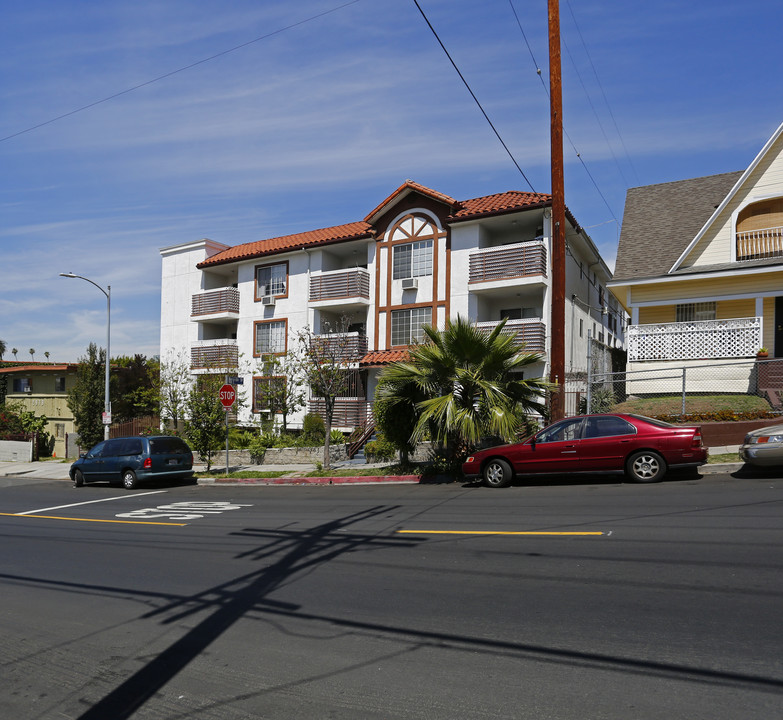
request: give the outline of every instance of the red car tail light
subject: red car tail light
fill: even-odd
[[[692,441],[692,447],[702,447],[702,436],[700,428],[697,428],[694,434]]]
[[[144,461],[143,465],[144,469],[151,469],[152,465],[152,461],[151,458],[147,457]]]

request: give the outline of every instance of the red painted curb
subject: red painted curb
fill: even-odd
[[[215,478],[214,483],[249,484],[278,485],[321,485],[398,483],[417,484],[421,482],[421,477],[417,475],[405,475],[403,476],[344,476],[322,477],[291,477],[269,478]]]

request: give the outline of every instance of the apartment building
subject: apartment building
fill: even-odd
[[[421,325],[429,323],[443,329],[449,317],[466,316],[487,332],[506,318],[504,332],[512,334],[520,348],[541,353],[544,359],[530,370],[535,377],[550,372],[547,358],[553,333],[565,333],[566,369],[585,370],[588,334],[610,348],[622,345],[622,315],[614,298],[604,289],[612,276],[596,247],[571,214],[567,214],[566,317],[551,318],[551,195],[511,191],[461,201],[408,180],[359,221],[231,246],[206,239],[162,249],[161,359],[186,358],[193,375],[222,372],[229,367],[243,378],[244,404],[237,410],[239,423],[251,423],[265,413],[263,388],[269,382],[263,360],[271,354],[284,356],[304,328],[321,335],[340,327],[339,341],[350,351],[354,377],[348,397],[338,399],[334,426],[348,431],[367,422],[380,370],[388,363],[405,357],[407,346],[422,339]],[[307,411],[319,411],[319,398],[309,396],[307,406],[288,422],[295,428]]]

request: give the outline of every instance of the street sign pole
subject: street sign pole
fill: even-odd
[[[226,413],[226,430],[225,434],[226,442],[226,468],[225,472],[227,476],[229,472],[229,411],[236,399],[236,393],[235,388],[228,382],[233,379],[226,374],[225,378],[226,382],[220,389],[219,394],[219,399]]]
[[[225,427],[225,437],[226,461],[225,474],[227,478],[229,474],[229,410],[230,406],[224,406],[226,424]],[[226,384],[230,383],[229,382],[229,377],[230,376],[226,375]]]

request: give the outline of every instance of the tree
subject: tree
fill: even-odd
[[[34,348],[30,348],[29,351],[32,360],[34,361],[35,350]]]
[[[87,350],[87,355],[79,360],[76,383],[68,393],[67,404],[73,414],[77,431],[80,437],[80,445],[87,448],[91,447],[101,441],[104,435],[102,420],[102,414],[104,407],[105,350],[98,350],[94,343],[90,343]]]
[[[522,373],[525,368],[541,360],[541,354],[521,352],[515,345],[513,337],[502,334],[503,321],[486,335],[465,318],[457,317],[442,332],[426,324],[423,328],[427,341],[410,349],[411,361],[393,363],[382,372],[378,394],[393,405],[409,403],[419,395],[415,403],[417,418],[410,440],[419,442],[428,432],[445,447],[453,461],[459,461],[485,437],[497,437],[510,442],[524,426],[527,414],[544,410],[541,400],[552,385],[543,378],[524,379]]]
[[[50,352],[49,351],[45,351],[44,354],[46,358],[47,362],[48,361],[50,356]]]
[[[12,352],[15,362],[17,359],[18,348],[12,348],[11,352]]]
[[[125,421],[140,417],[144,417],[156,414],[158,410],[157,394],[153,378],[159,374],[159,364],[157,360],[149,360],[142,354],[137,354],[132,357],[128,356],[116,357],[112,359],[113,370],[111,380],[112,416],[118,421]]]
[[[350,343],[350,337],[347,333],[348,320],[343,317],[334,327],[328,322],[323,323],[323,333],[315,334],[307,327],[298,335],[299,353],[301,360],[301,374],[310,386],[312,396],[323,409],[322,416],[325,424],[324,469],[330,469],[330,435],[337,399],[348,395],[351,384],[351,371],[357,359]]]
[[[254,374],[262,376],[254,378],[253,397],[253,406],[255,410],[269,410],[272,416],[277,414],[281,415],[282,432],[287,432],[287,418],[305,404],[305,391],[301,370],[302,360],[294,351],[290,351],[284,355],[275,355],[263,358],[262,362]]]
[[[220,449],[225,437],[226,412],[219,399],[219,389],[223,383],[221,375],[200,375],[188,394],[186,406],[187,416],[185,423],[185,434],[192,448],[207,465],[207,473],[210,469],[212,458]]]
[[[411,439],[416,427],[417,417],[417,403],[425,399],[412,383],[407,383],[388,388],[388,396],[380,384],[376,389],[376,394],[373,406],[373,417],[376,430],[381,435],[399,451],[402,464],[407,464],[410,454],[415,450],[415,444]],[[394,402],[390,398],[391,394],[395,396]]]
[[[186,357],[180,354],[160,361],[158,379],[153,378],[153,387],[158,404],[161,418],[164,422],[173,426],[173,431],[178,434],[180,422],[185,417],[191,386],[191,376],[189,363]]]
[[[6,352],[6,344],[1,338],[0,341],[0,361],[2,361],[4,353]]]

